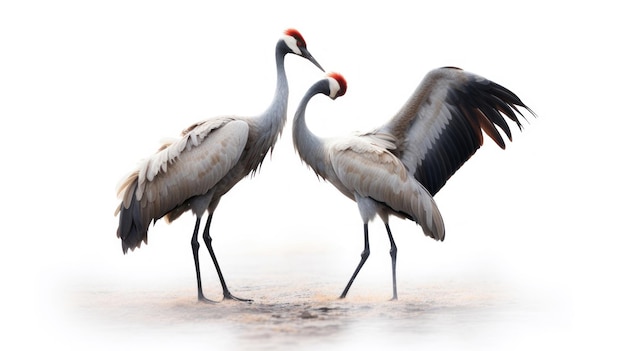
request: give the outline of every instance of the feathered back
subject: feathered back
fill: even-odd
[[[228,117],[223,117],[196,124],[191,129],[187,129],[181,139],[163,147],[155,154],[141,163],[136,171],[131,174],[120,186],[118,193],[122,201],[116,212],[120,214],[120,223],[117,234],[122,240],[124,252],[129,248],[133,249],[140,246],[142,241],[147,242],[147,230],[150,222],[162,217],[191,198],[205,194],[237,163],[246,144],[248,135],[248,123]]]
[[[442,216],[433,198],[423,186],[411,176],[407,169],[397,157],[390,152],[394,149],[393,138],[388,134],[380,134],[371,133],[363,135],[340,139],[328,145],[328,153],[333,172],[337,176],[328,178],[337,188],[345,194],[357,194],[352,197],[358,202],[372,200],[402,217],[408,217],[420,224],[425,235],[437,240],[443,240],[445,236],[445,230]],[[361,212],[365,220],[369,220],[368,216],[374,215]]]

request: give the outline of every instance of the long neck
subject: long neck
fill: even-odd
[[[306,109],[308,103],[312,97],[319,93],[323,93],[327,88],[328,83],[322,80],[312,86],[307,92],[301,101],[294,117],[292,133],[294,146],[303,161],[309,165],[319,176],[326,178],[327,172],[325,165],[324,145],[322,140],[311,132],[306,123],[305,117]]]
[[[273,147],[286,122],[289,91],[284,62],[287,51],[285,43],[280,40],[276,47],[275,55],[277,75],[277,81],[274,96],[271,104],[263,114],[259,116],[259,121],[270,143],[269,147]]]

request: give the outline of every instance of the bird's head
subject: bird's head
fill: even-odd
[[[306,47],[306,43],[302,35],[295,29],[286,29],[281,39],[285,44],[291,54],[292,53],[298,55],[307,59],[323,71],[325,70],[321,66],[310,53]]]
[[[333,100],[345,94],[347,90],[347,82],[344,77],[340,74],[335,72],[330,72],[332,73],[327,74],[327,79],[329,87],[328,96]]]

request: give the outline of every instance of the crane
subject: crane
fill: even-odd
[[[298,155],[318,176],[334,185],[344,195],[356,202],[363,221],[364,245],[360,261],[340,297],[345,298],[356,277],[370,254],[368,223],[378,215],[384,223],[391,247],[393,293],[392,300],[397,300],[396,267],[397,248],[389,225],[389,215],[414,221],[421,226],[425,235],[442,242],[445,236],[444,222],[433,197],[453,174],[472,156],[483,143],[483,131],[504,150],[506,144],[496,126],[512,141],[511,131],[503,115],[514,121],[521,130],[521,124],[516,114],[522,115],[518,106],[534,114],[513,92],[494,82],[455,67],[443,67],[429,72],[398,113],[382,126],[367,133],[344,137],[321,138],[313,134],[306,124],[305,115],[307,105],[314,95],[323,94],[333,99],[345,94],[347,87],[346,79],[338,73],[331,73],[310,87],[299,104],[293,122],[293,142]]]
[[[222,196],[250,173],[254,174],[259,168],[267,153],[272,151],[286,121],[289,89],[284,64],[286,54],[294,54],[305,58],[324,71],[308,50],[303,36],[296,29],[286,29],[277,43],[275,49],[277,80],[274,96],[271,105],[262,114],[253,117],[235,116],[221,116],[205,120],[194,124],[184,130],[180,139],[165,144],[154,154],[140,163],[137,168],[123,181],[118,189],[118,195],[121,199],[120,205],[116,208],[115,215],[119,215],[119,226],[116,234],[121,240],[124,254],[141,246],[142,242],[147,243],[149,224],[164,217],[166,222],[172,222],[189,210],[197,217],[191,240],[197,283],[198,301],[213,302],[203,295],[198,254],[199,248],[198,236],[203,213],[209,212],[202,236],[213,262],[221,284],[224,299],[247,301],[251,300],[239,298],[230,293],[215,255],[209,230],[214,212]]]

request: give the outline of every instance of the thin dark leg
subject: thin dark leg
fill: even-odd
[[[216,303],[215,302],[204,297],[202,289],[201,278],[199,263],[198,251],[200,245],[197,239],[201,218],[201,216],[198,216],[197,219],[191,241],[192,250],[194,259],[196,273],[198,294],[198,300],[204,302]]]
[[[357,267],[340,297],[341,299],[345,298],[354,280],[358,274],[365,262],[369,256],[370,252],[369,245],[368,229],[368,225],[366,222],[364,225],[364,240],[365,244],[363,252],[361,254],[361,259]]]
[[[227,286],[212,246],[212,239],[209,233],[209,229],[213,214],[211,212],[208,217],[203,236],[204,241],[207,247],[216,269],[223,291],[224,299],[237,300],[235,301],[251,302],[251,299],[247,299],[239,298],[231,294],[227,287]]]
[[[397,300],[397,296],[396,273],[396,266],[397,248],[394,240],[389,226],[386,222],[385,225],[389,238],[391,246],[390,252],[392,263],[392,269],[393,291],[393,295],[392,300]]]

